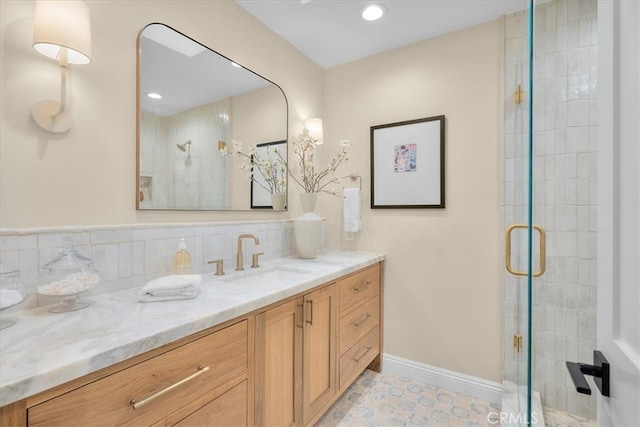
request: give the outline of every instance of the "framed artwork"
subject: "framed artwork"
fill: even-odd
[[[370,127],[371,149],[371,208],[445,208],[445,115],[431,117]]]
[[[251,209],[272,209],[271,193],[265,188],[270,188],[269,187],[264,176],[255,168],[253,176],[251,180],[250,203]],[[279,141],[257,144],[256,147],[256,155],[263,159],[274,153],[269,154],[269,151],[275,148],[286,160],[287,156],[287,147],[286,140]]]

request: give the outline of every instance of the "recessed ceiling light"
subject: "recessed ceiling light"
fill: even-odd
[[[146,94],[148,97],[154,99],[162,99],[162,95],[161,95],[158,93],[152,93],[154,92]]]
[[[378,20],[382,17],[385,12],[386,8],[384,5],[378,4],[373,4],[368,6],[363,10],[362,15],[363,19],[370,21]]]

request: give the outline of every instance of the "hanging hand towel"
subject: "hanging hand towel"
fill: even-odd
[[[139,301],[144,302],[150,302],[174,300],[195,298],[199,292],[201,280],[201,275],[170,275],[151,280],[142,288],[139,294]]]
[[[360,231],[362,227],[361,220],[361,196],[359,188],[344,188],[344,232],[356,232]]]

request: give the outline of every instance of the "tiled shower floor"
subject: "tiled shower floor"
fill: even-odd
[[[485,426],[500,425],[494,421],[499,417],[500,409],[498,405],[416,381],[386,373],[381,374],[366,370],[315,426],[324,427],[423,426]],[[582,420],[557,411],[545,410],[545,422],[548,427],[591,427],[597,424],[593,421]]]

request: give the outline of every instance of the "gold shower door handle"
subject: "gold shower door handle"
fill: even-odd
[[[511,243],[513,230],[518,229],[528,229],[528,224],[513,224],[507,228],[506,233],[505,262],[506,268],[508,272],[516,276],[528,276],[528,272],[519,271],[514,269],[511,264]],[[540,265],[539,270],[533,273],[533,277],[539,277],[543,275],[546,269],[546,232],[542,226],[537,225],[533,225],[533,228],[539,232],[540,236]]]

